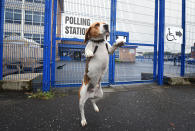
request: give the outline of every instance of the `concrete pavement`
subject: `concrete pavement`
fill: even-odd
[[[160,87],[153,84],[148,84],[144,85],[139,85],[123,86],[104,89],[105,93],[105,97],[97,103],[100,109],[99,113],[94,112],[91,103],[88,101],[85,106],[86,116],[88,124],[84,129],[80,125],[80,115],[78,107],[78,100],[77,91],[70,89],[68,94],[66,89],[55,89],[56,95],[53,99],[47,100],[29,99],[24,93],[6,92],[0,92],[0,131],[77,131],[81,130],[86,131],[195,131],[195,86],[187,86],[167,87],[169,86]]]

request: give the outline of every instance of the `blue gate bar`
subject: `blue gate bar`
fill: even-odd
[[[45,0],[45,11],[44,28],[44,41],[43,62],[43,86],[42,91],[45,92],[49,91],[50,87],[50,54],[51,38],[51,14],[52,4],[52,0]]]
[[[158,0],[155,0],[155,12],[154,10],[155,16],[155,21],[154,25],[155,23],[154,28],[154,49],[153,64],[153,80],[156,80],[156,74],[157,60],[157,49],[158,35]]]
[[[42,91],[46,91],[47,89],[47,73],[46,71],[47,67],[47,63],[46,58],[47,60],[47,54],[46,56],[47,52],[47,48],[48,36],[47,32],[48,34],[48,7],[49,9],[48,4],[49,6],[48,1],[49,0],[45,0],[45,12],[44,16],[45,14],[44,21],[44,44],[43,48],[44,46],[43,51],[43,86]]]
[[[47,61],[48,59],[47,64],[48,64],[47,69],[48,73],[47,74],[47,81],[48,79],[47,84],[48,84],[47,87],[47,91],[49,91],[50,87],[50,71],[51,73],[50,68],[51,70],[50,65],[50,60],[51,56],[50,58],[51,54],[51,37],[52,33],[51,32],[52,24],[51,20],[52,22],[52,1],[54,0],[49,0],[49,8],[48,12],[49,10],[48,15],[49,13],[48,18],[49,20],[48,25],[49,23],[48,28],[48,50],[47,54],[48,52],[47,57]]]
[[[111,13],[110,28],[110,43],[112,46],[115,41],[115,38],[114,33],[116,30],[116,0],[111,0]],[[115,58],[115,54],[111,55],[110,54],[109,63],[109,82],[110,84],[114,84],[115,64],[115,60],[114,62]]]
[[[117,36],[125,36],[126,38],[126,42],[129,42],[129,32],[117,31],[116,30],[114,34],[115,38]]]
[[[0,80],[4,79],[3,78],[3,39],[4,25],[4,2],[6,1],[2,0],[1,0],[0,5]]]
[[[116,33],[116,12],[117,8],[116,10],[117,6],[117,0],[115,0],[114,3],[113,7],[114,9],[113,16],[114,14],[113,21],[113,32],[114,30],[113,34],[114,34],[112,46],[113,44],[116,40],[115,31]],[[112,57],[113,55],[112,60],[112,67],[113,65],[112,70],[113,68],[112,75],[112,83],[110,84],[114,84],[115,82],[115,53],[113,53]]]
[[[52,60],[51,75],[51,86],[53,87],[55,84],[55,64],[56,50],[56,28],[57,14],[57,0],[54,0],[53,3],[53,28],[52,32],[53,30],[52,35]]]
[[[110,15],[111,13],[110,20],[110,42],[111,46],[113,42],[112,38],[113,40],[113,32],[114,34],[113,29],[113,6],[114,0],[111,0],[111,11]],[[110,84],[112,81],[112,70],[113,72],[112,65],[112,57],[110,54],[109,59],[109,70],[108,75],[109,79],[108,77],[109,81]]]
[[[155,81],[153,80],[142,80],[140,81],[136,81],[122,82],[115,82],[115,85],[128,84],[132,84],[145,83],[151,83]]]
[[[181,67],[180,76],[184,76],[185,72],[185,48],[186,38],[185,34],[186,28],[185,29],[186,20],[185,22],[186,18],[186,0],[182,0],[182,21],[183,35],[183,41],[181,47]]]
[[[160,10],[159,15],[160,13],[159,18],[159,47],[158,51],[159,49],[158,56],[158,83],[159,85],[163,85],[163,74],[164,68],[163,70],[164,66],[164,35],[165,19],[165,0],[160,0]]]
[[[129,42],[124,44],[129,45],[142,46],[156,46],[154,44],[150,44],[140,43],[129,43]]]
[[[82,83],[67,83],[63,84],[64,83],[60,84],[55,84],[55,87],[59,87],[57,88],[64,87],[77,87],[75,88],[81,87]],[[107,82],[101,82],[101,83],[102,86],[106,86],[111,85]]]
[[[56,37],[56,40],[71,41],[82,42],[84,42],[84,39],[72,38],[64,38]]]
[[[64,38],[56,37],[56,40],[71,41],[82,42],[84,41],[84,39],[72,38]],[[137,43],[127,42],[124,44],[128,45],[132,45],[141,46],[156,46],[152,43],[150,44],[142,43]],[[115,33],[116,36],[118,33]],[[110,40],[109,42],[111,43]],[[111,37],[111,36],[110,35],[110,37]],[[128,41],[128,40],[127,39],[127,41]]]

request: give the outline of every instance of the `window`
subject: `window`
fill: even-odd
[[[21,10],[18,10],[14,9],[14,23],[22,24],[21,23]]]
[[[33,17],[32,11],[25,11],[25,24],[29,24],[32,25],[32,15]]]
[[[45,0],[34,0],[34,3],[45,3]]]
[[[129,53],[133,53],[134,55],[135,51],[134,49],[133,49],[129,49]]]
[[[10,32],[5,32],[4,35],[5,38],[11,36],[20,36],[20,33]]]
[[[33,2],[33,0],[24,0],[27,2]]]
[[[33,25],[40,25],[41,19],[41,13],[39,12],[34,12],[33,19]]]
[[[42,25],[43,27],[44,23],[44,13],[43,12],[39,12],[25,11],[25,24],[34,25]]]
[[[195,52],[195,48],[193,46],[191,49],[191,52]]]
[[[43,44],[44,40],[44,35],[40,34],[30,34],[26,33],[25,32],[24,37],[28,39],[32,39],[38,43],[41,44]]]
[[[25,33],[24,36],[25,38],[29,39],[33,39],[32,34]]]
[[[12,9],[6,8],[5,13],[5,22],[10,23],[21,24],[21,10],[17,9]]]
[[[41,43],[39,43],[43,45],[44,43],[44,35],[41,35]]]
[[[37,3],[41,3],[44,4],[45,2],[45,0],[24,0],[27,2]]]
[[[37,42],[38,43],[40,43],[40,34],[33,34],[33,40]]]

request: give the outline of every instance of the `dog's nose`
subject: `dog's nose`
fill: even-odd
[[[106,24],[103,26],[106,31],[109,31],[108,26],[108,24]]]

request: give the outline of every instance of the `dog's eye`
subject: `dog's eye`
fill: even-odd
[[[97,27],[101,25],[98,23],[94,25]]]

